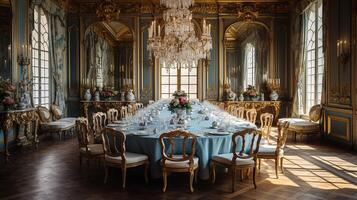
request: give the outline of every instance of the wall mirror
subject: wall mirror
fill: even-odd
[[[85,45],[85,73],[81,75],[86,77],[82,79],[84,83],[85,88],[97,88],[101,89],[110,88],[119,91],[127,87],[132,88],[133,82],[133,34],[130,28],[121,22],[115,21],[110,22],[97,22],[91,25],[86,29],[85,34],[84,47]]]
[[[3,0],[1,1],[0,2],[0,53],[0,76],[6,79],[11,79],[11,64],[12,50],[11,52],[12,46],[11,47],[12,37],[12,11],[11,4],[10,0]]]
[[[236,22],[228,27],[225,32],[224,39],[225,45],[225,49],[226,83],[229,83],[233,92],[238,93],[243,92],[249,85],[253,85],[259,90],[260,87],[267,75],[269,55],[269,33],[267,27],[263,24],[256,22]]]

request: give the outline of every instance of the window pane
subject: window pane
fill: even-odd
[[[181,76],[181,84],[189,84],[188,80],[189,80],[187,76]]]

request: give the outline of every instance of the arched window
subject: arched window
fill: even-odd
[[[323,78],[324,65],[323,42],[322,14],[322,1],[320,0],[312,4],[304,13],[305,17],[305,34],[306,36],[305,43],[305,100],[304,112],[307,114],[312,106],[321,102],[321,97]]]
[[[256,73],[255,54],[255,48],[252,43],[247,43],[245,47],[245,73],[246,71],[245,80],[245,86],[247,89],[248,85],[250,85],[255,86],[256,80]]]
[[[178,69],[174,69],[166,70],[168,69],[162,67],[161,70],[161,98],[168,98],[172,97],[172,94],[177,90],[181,90],[185,91],[188,95],[188,98],[192,99],[197,98],[197,92],[198,94],[197,85],[197,67],[193,67],[190,72],[186,67],[186,69],[182,68]]]
[[[34,9],[34,28],[32,31],[32,66],[33,88],[33,102],[34,106],[44,106],[49,108],[50,100],[50,82],[49,73],[50,75],[49,68],[49,47],[48,22],[46,16],[43,11],[38,5]]]

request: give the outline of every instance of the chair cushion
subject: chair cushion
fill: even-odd
[[[76,123],[74,122],[78,119],[77,118],[67,117],[68,118],[63,118],[59,119],[59,121],[70,122]]]
[[[213,160],[220,163],[225,164],[232,164],[233,153],[228,153],[226,154],[222,154],[214,156],[212,159]],[[254,161],[253,158],[241,159],[243,158],[237,158],[236,161],[236,165],[254,165]]]
[[[130,152],[125,152],[126,159],[126,163],[128,164],[135,163],[148,160],[148,156],[143,154],[139,154]],[[105,161],[113,163],[121,164],[122,160],[121,156],[114,157],[106,155],[105,156]]]
[[[87,145],[88,149],[88,151],[86,152],[86,148],[84,147],[83,146],[80,150],[81,153],[90,153],[88,154],[95,155],[99,155],[104,153],[102,144],[89,144],[91,145]]]
[[[315,105],[311,107],[309,113],[309,117],[311,121],[316,122],[320,120],[322,111],[322,107],[319,103],[318,105]]]
[[[275,145],[271,145],[265,144],[264,145],[260,145],[259,148],[258,155],[275,155],[276,149],[277,147]]]
[[[52,121],[54,122],[49,122],[41,124],[41,129],[44,130],[67,130],[74,127],[75,126],[75,122],[58,121]]]
[[[289,130],[305,132],[318,132],[320,129],[320,124],[317,122],[312,122],[308,120],[304,119],[296,118],[281,118],[280,120],[279,118],[278,124],[284,123],[284,122],[288,121],[289,123]]]
[[[174,161],[166,160],[165,162],[165,166],[168,168],[188,168],[189,166],[189,160],[183,161]],[[198,164],[199,158],[198,157],[194,157],[193,160],[194,163],[193,164],[195,167],[199,165]],[[173,155],[173,158],[180,159],[178,158],[182,158],[182,155]]]

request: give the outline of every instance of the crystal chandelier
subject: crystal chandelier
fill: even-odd
[[[161,0],[161,4],[167,8],[163,14],[163,18],[164,22],[161,26],[155,19],[149,28],[148,50],[154,54],[154,57],[159,59],[162,67],[167,69],[186,68],[190,70],[198,65],[198,60],[209,57],[210,50],[212,49],[212,39],[210,34],[211,30],[211,25],[206,23],[206,20],[203,20],[202,34],[200,37],[196,37],[194,26],[192,22],[192,14],[189,8],[194,4],[194,0]]]

